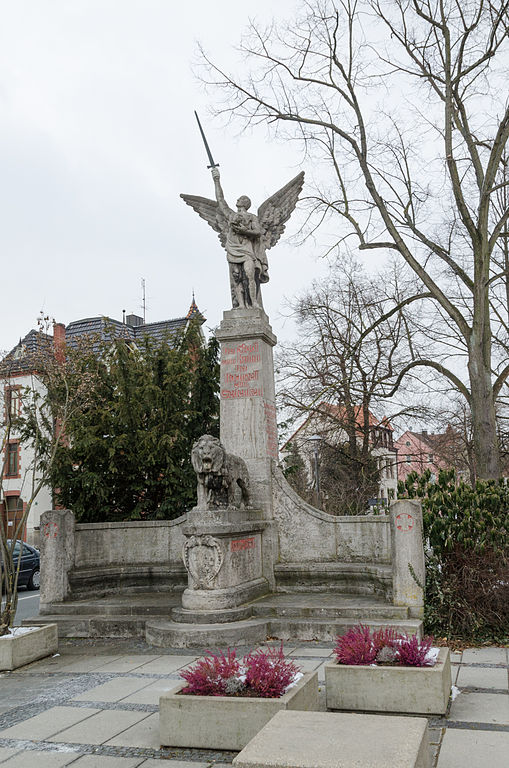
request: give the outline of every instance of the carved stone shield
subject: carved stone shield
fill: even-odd
[[[213,537],[209,535],[205,535],[201,536],[193,535],[185,542],[182,555],[184,563],[191,580],[190,588],[195,589],[213,589],[212,585],[215,578],[218,574],[223,564],[224,558],[218,541]]]

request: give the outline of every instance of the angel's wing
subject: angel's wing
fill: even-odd
[[[304,172],[301,172],[293,179],[261,205],[258,210],[258,219],[264,234],[262,236],[264,243],[266,249],[270,249],[277,243],[285,228],[286,223],[290,217],[294,209],[303,186],[304,180]]]
[[[199,196],[181,194],[180,197],[190,206],[218,233],[221,244],[224,248],[226,245],[226,240],[228,225],[228,221],[221,211],[217,202],[213,200]]]

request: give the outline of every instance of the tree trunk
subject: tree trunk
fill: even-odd
[[[469,362],[468,367],[470,380],[472,429],[473,433],[473,448],[476,477],[480,479],[498,479],[500,475],[500,461],[491,369],[487,366],[483,352],[482,343],[476,342],[474,337],[469,349]]]

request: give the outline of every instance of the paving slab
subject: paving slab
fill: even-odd
[[[509,677],[508,670],[503,668],[489,668],[478,666],[471,667],[462,665],[460,668],[456,683],[459,688],[467,687],[490,688],[508,690],[509,682]]]
[[[438,762],[438,768],[458,768],[463,765],[467,768],[507,768],[509,761],[509,733],[486,731],[455,729],[447,729],[440,750]]]
[[[84,755],[74,762],[71,766],[78,768],[137,768],[141,765],[144,765],[143,758],[137,757],[130,758],[128,757],[124,757],[93,755]],[[158,763],[159,768],[161,768],[161,761],[153,761]]]
[[[105,656],[85,654],[75,655],[68,655],[66,654],[35,662],[16,672],[51,672],[55,671],[70,672],[90,672],[103,665],[116,659],[121,658],[119,654]]]
[[[109,746],[138,747],[160,749],[159,722],[159,713],[155,713],[148,716],[144,712],[144,719],[115,736],[105,743]]]
[[[323,662],[320,658],[310,659],[312,658],[297,659],[293,659],[293,656],[292,659],[301,672],[305,673],[315,671]]]
[[[504,694],[479,693],[462,691],[452,703],[450,713],[448,719],[452,721],[459,721],[505,725],[509,725],[509,695]]]
[[[77,753],[70,751],[63,752],[35,750],[27,752],[20,752],[3,764],[7,768],[27,768],[32,765],[38,768],[60,768],[71,764],[75,764]]]
[[[51,708],[40,714],[27,719],[13,726],[7,728],[0,731],[0,738],[7,738],[24,739],[32,741],[45,740],[63,730],[68,728],[97,714],[100,710],[93,708],[82,708],[58,706]]]
[[[472,648],[463,650],[462,661],[464,663],[498,663],[507,664],[507,648],[488,647],[486,648]]]
[[[134,670],[138,671],[139,668],[146,664],[161,658],[160,654],[154,655],[132,655],[125,657],[121,657],[115,660],[109,662],[97,668],[97,671],[106,673],[110,672],[117,673],[127,673]]]
[[[425,718],[343,713],[330,713],[295,711],[279,711],[247,745],[233,761],[234,768],[328,768],[418,768],[426,768],[429,764],[429,749],[427,733],[427,722]]]
[[[75,696],[73,700],[97,702],[116,702],[153,683],[157,682],[157,678],[120,677],[120,676],[86,691]]]
[[[148,705],[155,705],[159,706],[159,699],[162,694],[167,692],[177,685],[175,680],[161,679],[136,691],[122,699],[122,703],[132,703]]]
[[[19,752],[19,749],[12,748],[8,748],[0,747],[0,764],[2,763],[8,758]]]
[[[147,716],[146,712],[119,710],[106,710],[95,713],[88,721],[79,722],[71,727],[63,730],[46,740],[55,742],[98,745],[102,744],[123,731],[129,728]]]
[[[315,647],[317,648],[309,647],[299,647],[292,651],[287,656],[294,657],[316,657],[320,658],[323,657],[327,658],[332,655],[333,650],[330,648]]]
[[[200,656],[176,655],[164,655],[141,665],[136,670],[136,674],[172,674],[178,670],[196,661]]]

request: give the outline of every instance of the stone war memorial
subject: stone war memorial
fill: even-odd
[[[302,171],[251,214],[251,200],[242,194],[233,211],[224,198],[218,167],[209,156],[216,199],[183,194],[182,199],[217,232],[228,265],[232,308],[225,311],[217,334],[221,349],[220,410],[220,439],[204,434],[194,445],[190,459],[197,476],[197,506],[176,520],[77,524],[71,510],[45,512],[40,530],[42,570],[40,623],[57,622],[61,637],[139,637],[158,647],[219,647],[257,643],[269,638],[329,641],[361,622],[375,629],[384,625],[409,634],[422,632],[424,568],[420,503],[407,500],[393,503],[385,515],[334,516],[309,505],[291,489],[279,467],[273,355],[276,339],[263,307],[262,288],[269,280],[268,250],[276,246],[292,214],[305,182]]]

